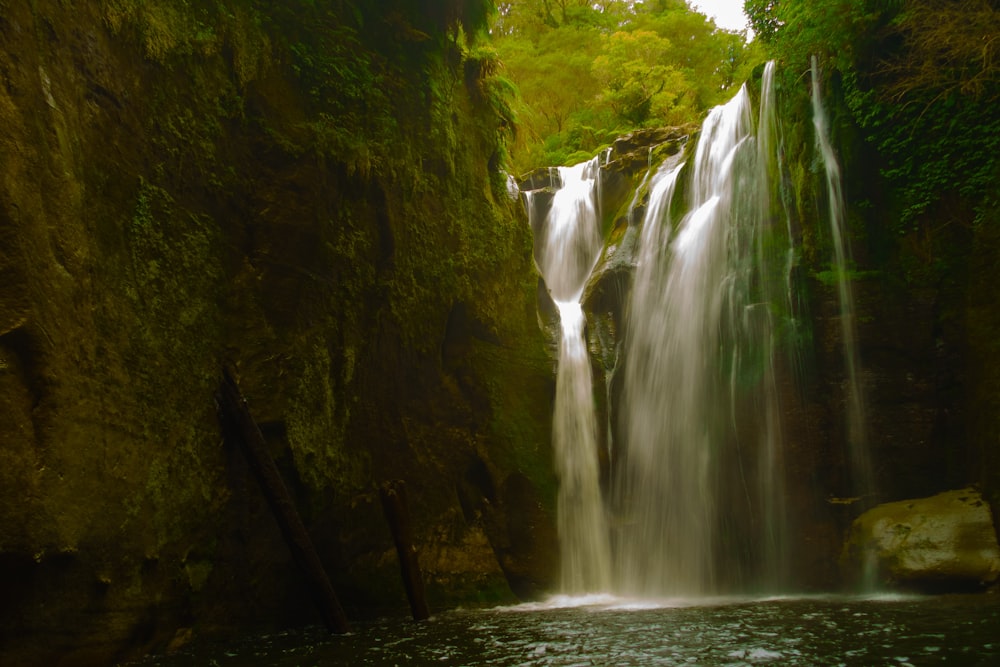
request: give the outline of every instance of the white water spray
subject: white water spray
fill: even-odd
[[[736,185],[732,170],[751,130],[749,98],[744,87],[728,104],[713,109],[704,123],[692,166],[689,212],[683,216],[673,237],[670,210],[680,168],[660,176],[651,191],[630,304],[623,399],[625,452],[616,463],[616,503],[619,516],[617,550],[622,591],[627,594],[698,595],[715,591],[715,559],[719,497],[720,425],[726,423],[729,406],[719,399],[726,394],[720,369],[723,364],[720,333],[732,270],[727,261]]]
[[[544,241],[539,269],[559,312],[561,333],[553,424],[553,441],[556,469],[560,482],[557,513],[561,559],[561,590],[567,594],[607,590],[610,585],[610,558],[604,505],[600,488],[597,428],[592,390],[591,366],[585,339],[585,317],[580,305],[583,289],[601,250],[602,242],[596,195],[600,161],[596,159],[559,170],[561,187],[557,190],[542,229]]]

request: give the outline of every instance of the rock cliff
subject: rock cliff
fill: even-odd
[[[0,3],[0,527],[0,653],[13,664],[102,664],[164,647],[181,627],[201,635],[319,620],[245,461],[222,441],[213,398],[225,365],[232,368],[349,614],[405,606],[392,541],[378,505],[377,484],[404,478],[432,606],[534,595],[549,582],[554,552],[549,436],[552,377],[535,317],[530,231],[501,174],[503,111],[464,36],[474,20],[457,10],[477,3],[443,3],[441,12],[417,12],[404,3],[196,3],[106,1],[85,3]]]

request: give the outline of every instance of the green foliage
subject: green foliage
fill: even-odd
[[[572,25],[556,30],[545,31],[537,41],[514,36],[496,44],[511,77],[517,84],[526,106],[519,115],[522,120],[525,140],[530,143],[542,142],[546,136],[563,131],[574,116],[580,114],[599,93],[601,87],[592,72],[592,63],[598,54],[600,33],[591,28]]]
[[[523,172],[535,166],[558,164],[589,157],[616,136],[647,126],[678,125],[696,121],[706,109],[724,100],[733,86],[742,82],[759,59],[758,48],[744,44],[743,36],[718,30],[711,21],[678,0],[638,3],[610,0],[598,3],[569,0],[521,0],[500,3],[499,18],[493,30],[494,41],[512,79],[520,89],[522,104],[518,114],[522,129],[514,146],[514,166]]]
[[[676,68],[666,64],[671,48],[671,42],[651,31],[637,30],[631,32],[618,31],[605,38],[602,53],[593,63],[594,73],[605,88],[604,98],[610,105],[617,119],[631,126],[642,126],[653,114],[661,118],[668,118],[676,100],[682,96],[686,81]]]
[[[517,107],[519,100],[520,92],[512,80],[499,73],[505,68],[495,48],[491,46],[480,46],[467,52],[464,57],[466,84],[476,99],[485,103],[497,118],[497,144],[502,156],[500,163],[506,168],[506,145],[515,138],[518,121]]]
[[[654,10],[655,2],[626,26],[636,30],[651,30],[671,42],[672,48],[666,55],[668,62],[684,74],[686,85],[694,98],[692,106],[699,111],[691,117],[696,120],[705,109],[725,101],[731,96],[733,87],[741,85],[749,76],[751,69],[763,60],[753,45],[746,45],[741,35],[718,30],[710,19],[690,10],[682,3],[664,2],[661,9]]]
[[[781,0],[744,0],[744,12],[757,39],[767,43],[772,43],[783,23],[776,10]]]
[[[901,204],[897,232],[903,234],[918,230],[922,215],[937,208],[938,203],[953,202],[955,197],[972,203],[979,211],[977,219],[983,210],[996,206],[995,187],[1000,167],[996,158],[1000,150],[1000,117],[991,113],[982,105],[959,94],[952,93],[923,107],[914,104],[888,108],[878,103],[857,110],[868,113],[861,120],[886,161],[883,172],[887,179],[897,185]],[[951,213],[960,213],[951,206]]]
[[[364,112],[367,92],[379,89],[379,81],[371,60],[372,56],[363,46],[356,30],[346,25],[337,25],[310,35],[311,39],[292,43],[288,46],[293,56],[292,69],[315,102],[323,102],[329,99],[338,99],[345,112]]]
[[[574,25],[608,30],[619,24],[633,12],[632,3],[616,0],[605,0],[601,2],[591,2],[587,0],[515,0],[498,2],[498,19],[493,28],[493,33],[506,36],[517,35],[533,40],[548,29]]]
[[[861,280],[880,277],[879,271],[861,271],[850,269],[839,270],[837,267],[831,267],[831,269],[817,272],[813,275],[820,283],[828,287],[836,287],[839,283],[842,276],[848,280],[853,282]]]
[[[424,30],[434,33],[461,32],[473,39],[485,33],[496,10],[494,0],[436,0],[432,2],[401,2],[397,0],[375,2],[374,13],[378,15],[396,15]]]
[[[497,51],[492,45],[480,45],[468,50],[464,55],[464,65],[467,85],[474,86],[476,83],[497,75],[503,68],[503,64]]]
[[[994,189],[1000,170],[1000,120],[994,110],[1000,98],[1000,63],[995,57],[1000,10],[986,0],[957,3],[940,0],[921,0],[905,3],[894,0],[838,0],[820,5],[802,0],[748,0],[746,8],[752,24],[770,52],[794,72],[804,72],[813,53],[838,72],[844,101],[854,123],[879,156],[881,173],[893,194],[891,231],[900,236],[920,232],[927,227],[926,216],[944,217],[934,226],[964,217],[957,200],[973,210],[976,221],[997,204]]]
[[[146,2],[139,0],[103,0],[102,7],[105,21],[114,33],[132,32],[142,44],[148,58],[164,63],[170,56],[197,53],[215,53],[220,43],[214,28],[213,4],[192,3],[185,0]]]

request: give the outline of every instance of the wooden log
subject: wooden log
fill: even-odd
[[[310,590],[327,628],[333,633],[345,633],[349,631],[348,621],[330,581],[273,459],[267,449],[265,441],[232,375],[225,370],[223,381],[216,395],[221,424],[226,438],[238,445],[260,485],[296,564],[311,583]]]
[[[389,525],[398,556],[404,585],[411,609],[413,619],[419,621],[429,618],[430,614],[423,580],[413,539],[406,497],[405,484],[404,480],[393,480],[383,483],[380,489],[380,497],[386,519]]]

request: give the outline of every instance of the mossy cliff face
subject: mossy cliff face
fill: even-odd
[[[239,452],[222,443],[213,395],[228,364],[234,372],[350,615],[367,608],[405,605],[393,547],[377,501],[376,485],[384,479],[406,479],[416,539],[433,606],[534,594],[548,583],[554,549],[548,431],[553,380],[535,317],[530,230],[498,173],[503,108],[471,62],[459,30],[464,14],[426,16],[385,1],[373,7],[222,2],[191,6],[111,0],[80,5],[43,0],[32,3],[0,2],[0,506],[0,653],[20,664],[99,664],[165,646],[179,628],[193,627],[195,634],[317,621],[306,587]]]
[[[822,164],[816,150],[807,86],[796,71],[779,68],[778,90],[787,165],[780,195],[795,204],[790,210],[800,254],[794,275],[806,334],[799,342],[799,367],[786,367],[783,384],[789,493],[802,556],[797,563],[797,576],[815,587],[826,588],[843,584],[832,560],[855,518],[879,503],[922,497],[974,485],[989,499],[997,487],[996,398],[996,313],[1000,312],[995,290],[983,288],[995,275],[998,245],[990,221],[974,223],[973,203],[957,197],[925,212],[909,226],[900,225],[902,212],[912,205],[879,172],[886,160],[851,120],[837,73],[822,81],[823,96],[843,177],[847,232],[853,256],[847,272],[854,299],[859,378],[874,485],[871,495],[858,496],[848,461],[846,411],[848,386],[832,245]]]

